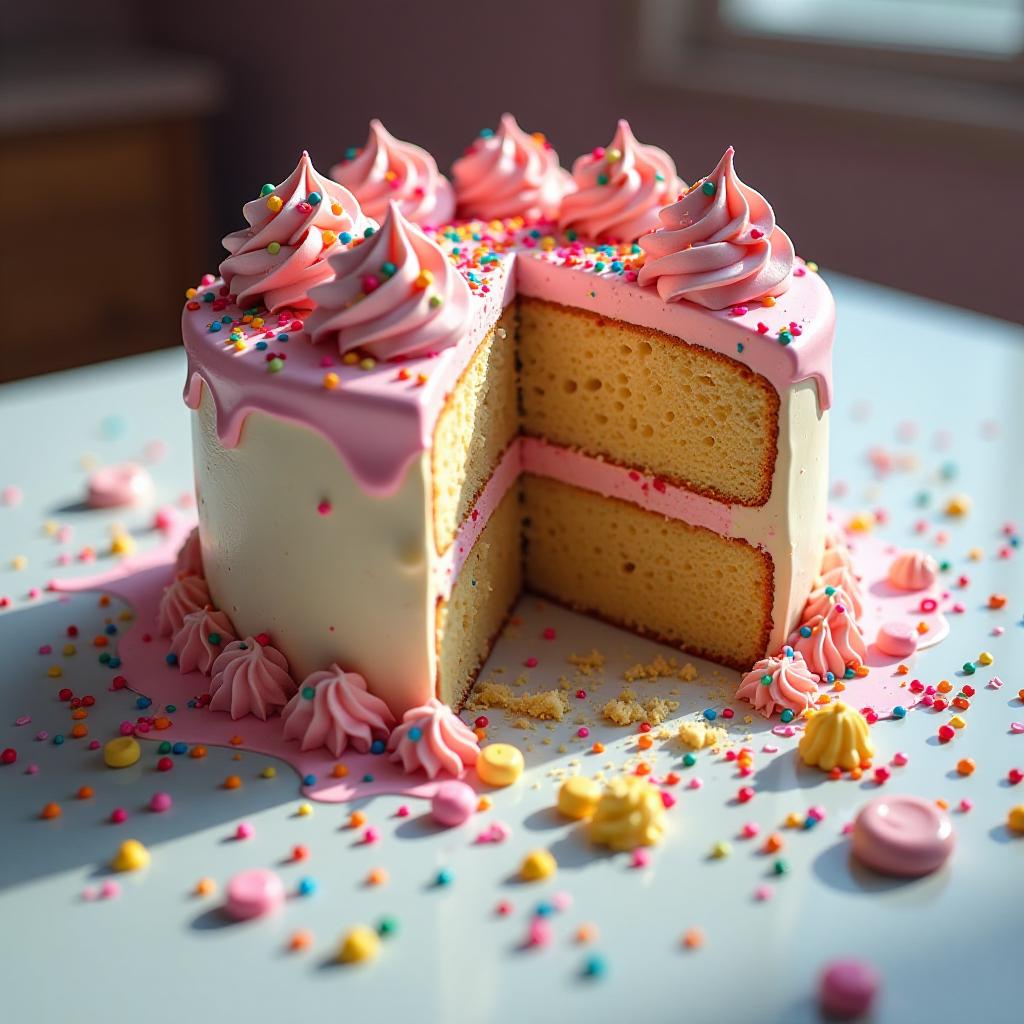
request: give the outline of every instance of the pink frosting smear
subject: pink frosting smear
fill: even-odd
[[[178,552],[175,565],[176,574],[180,576],[204,576],[198,527],[193,527]]]
[[[583,237],[599,241],[630,242],[658,227],[660,210],[674,201],[686,185],[677,176],[675,164],[669,155],[657,147],[638,143],[625,119],[620,119],[613,139],[607,148],[600,147],[576,160],[571,171],[577,190],[564,198],[559,215],[559,225],[562,230],[573,230]]]
[[[759,660],[743,678],[736,693],[736,698],[747,701],[767,719],[777,711],[789,710],[798,715],[812,705],[818,696],[818,676],[810,671],[801,654],[794,652]]]
[[[459,217],[489,220],[520,217],[531,220],[556,218],[564,195],[573,188],[572,177],[560,166],[557,154],[541,134],[530,135],[523,131],[511,114],[502,115],[497,132],[480,134],[452,167]]]
[[[188,575],[176,579],[164,589],[160,603],[157,624],[160,635],[169,636],[175,633],[181,628],[185,616],[211,604],[212,600],[206,583],[202,576]]]
[[[181,625],[172,638],[171,651],[176,657],[179,671],[184,673],[198,670],[204,674],[209,675],[218,656],[225,646],[236,639],[229,620],[223,612],[203,608],[185,615]]]
[[[220,274],[242,308],[262,305],[274,313],[286,307],[309,309],[311,305],[309,290],[315,285],[329,279],[332,273],[327,260],[343,246],[342,235],[358,237],[375,223],[364,216],[357,200],[347,189],[316,171],[304,150],[294,171],[284,182],[272,188],[265,186],[260,196],[244,205],[243,214],[250,227],[226,235],[222,243],[229,253],[220,266]]]
[[[439,171],[433,156],[421,147],[397,139],[389,133],[378,119],[370,121],[368,140],[355,156],[336,165],[331,170],[331,177],[353,193],[367,216],[379,221],[385,218],[389,201],[396,201],[404,217],[420,225],[439,225],[452,220],[455,212],[455,195],[452,185]]]
[[[819,615],[805,621],[789,638],[789,643],[795,651],[801,654],[811,670],[823,678],[830,672],[835,678],[842,679],[848,666],[862,665],[867,659],[867,647],[858,623],[844,605],[835,602],[824,616]],[[803,636],[803,632],[809,630],[809,635]]]
[[[212,666],[212,676],[209,689],[211,710],[228,712],[234,720],[249,714],[263,720],[285,706],[296,691],[296,685],[289,673],[287,660],[281,652],[268,644],[262,644],[254,637],[248,637],[244,640],[235,640],[223,647]]]
[[[391,735],[388,745],[391,761],[401,764],[406,774],[423,770],[431,780],[441,773],[459,777],[465,768],[475,765],[479,751],[478,741],[472,730],[446,705],[436,698],[430,698],[426,704],[410,709],[404,713],[402,722]]]
[[[688,300],[711,309],[723,309],[786,292],[794,272],[795,254],[791,240],[776,224],[773,210],[762,196],[739,180],[733,166],[734,149],[728,148],[713,173],[695,184],[675,203],[660,211],[661,228],[640,238],[640,244],[648,257],[637,278],[642,286],[654,283],[664,301]]]
[[[901,590],[908,591],[917,591],[926,590],[934,586],[938,578],[939,570],[936,560],[930,555],[919,550],[908,550],[900,553],[892,562],[888,571],[888,579],[891,584]]]
[[[458,272],[438,245],[403,216],[397,204],[391,200],[382,227],[366,241],[331,257],[334,280],[313,290],[312,296],[318,307],[305,323],[313,344],[335,343],[342,354],[358,349],[379,360],[418,357],[453,346],[464,332],[472,297],[464,277]]]
[[[385,702],[368,691],[366,680],[357,673],[343,671],[336,663],[328,669],[311,673],[303,682],[282,713],[284,739],[299,739],[302,752],[325,747],[336,757],[340,757],[350,746],[360,754],[367,754],[374,740],[387,738],[395,720]]]

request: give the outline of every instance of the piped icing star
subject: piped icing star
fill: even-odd
[[[888,579],[891,584],[901,590],[912,591],[926,590],[933,586],[938,578],[939,567],[935,559],[930,555],[919,550],[906,550],[897,555],[888,569]]]
[[[291,175],[279,185],[264,184],[259,197],[245,204],[243,214],[250,227],[231,233],[222,240],[230,255],[220,263],[220,274],[242,309],[263,305],[273,313],[284,308],[309,309],[312,305],[308,291],[333,275],[327,259],[376,223],[365,217],[356,198],[347,189],[317,172],[305,151]]]
[[[268,643],[260,642],[262,638],[248,637],[225,644],[213,663],[209,692],[212,698],[208,707],[215,711],[228,711],[234,720],[250,713],[263,721],[285,706],[296,690],[296,685],[288,671],[288,664],[284,655]]]
[[[825,615],[817,615],[801,624],[789,638],[789,644],[795,651],[800,653],[811,670],[828,681],[844,678],[848,670],[854,670],[863,664],[867,654],[867,648],[862,632],[850,611],[843,604],[833,603]]]
[[[577,190],[564,197],[558,219],[561,230],[572,230],[582,237],[598,241],[631,242],[657,228],[661,209],[675,200],[686,185],[677,176],[675,165],[670,156],[658,147],[638,143],[626,120],[620,119],[612,142],[578,158],[574,163],[572,173]]]
[[[737,699],[745,700],[766,718],[770,718],[776,711],[790,710],[796,716],[813,705],[818,695],[818,676],[811,672],[802,655],[787,646],[780,655],[759,660],[743,678],[736,693]]]
[[[402,723],[392,732],[388,745],[391,761],[402,764],[404,771],[409,774],[423,769],[431,780],[441,773],[459,777],[465,768],[475,764],[479,751],[479,745],[475,734],[449,707],[436,698],[430,698],[426,704],[410,709],[404,713]]]
[[[574,188],[571,176],[560,166],[558,156],[543,135],[525,133],[510,113],[502,115],[497,131],[484,130],[452,167],[459,217],[489,220],[521,217],[527,220],[554,219],[557,215],[564,195]]]
[[[655,285],[665,302],[685,299],[711,309],[722,309],[786,292],[793,273],[795,256],[791,240],[776,224],[774,214],[766,199],[738,179],[733,164],[734,151],[730,146],[712,173],[696,183],[675,203],[660,211],[661,228],[638,240],[647,257],[638,277],[640,285]]]
[[[176,558],[176,571],[179,576],[195,575],[200,577],[204,576],[198,527],[194,527],[190,532],[178,552]]]
[[[211,604],[211,596],[204,578],[198,575],[185,575],[177,578],[163,591],[158,610],[158,630],[161,636],[169,636],[177,632],[181,627],[186,615],[199,610]]]
[[[432,155],[421,147],[397,139],[388,132],[378,119],[370,121],[368,138],[362,149],[349,151],[344,160],[331,168],[331,177],[353,193],[367,216],[381,222],[386,215],[388,203],[393,200],[407,219],[420,225],[438,226],[452,220],[455,210],[455,198],[453,186],[440,172]]]
[[[224,647],[237,639],[227,617],[223,612],[207,608],[186,614],[181,625],[172,638],[171,651],[175,656],[179,670],[183,673],[198,670],[209,676],[216,659]]]

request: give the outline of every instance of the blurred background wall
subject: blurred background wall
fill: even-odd
[[[638,137],[672,152],[684,179],[708,173],[727,144],[735,144],[740,175],[767,196],[802,254],[828,268],[1020,322],[1020,238],[1024,236],[1024,131],[1019,24],[1010,10],[994,44],[971,39],[972,9],[1017,7],[1013,0],[773,0],[791,24],[759,24],[761,0],[523,0],[507,5],[468,3],[369,5],[336,0],[144,3],[127,0],[50,0],[13,9],[5,23],[0,78],[0,174],[18,209],[4,203],[7,239],[46,228],[27,265],[22,245],[2,247],[4,299],[67,306],[62,313],[42,316],[46,341],[20,371],[8,348],[0,378],[176,343],[182,290],[221,260],[220,237],[241,224],[240,206],[266,181],[285,178],[303,147],[325,172],[347,146],[363,143],[368,119],[378,115],[394,134],[427,146],[444,170],[478,131],[511,109],[526,129],[545,131],[567,166],[580,153],[610,140],[617,116],[628,116]],[[55,250],[52,231],[59,231],[62,288],[43,273]],[[813,21],[841,9],[853,28]],[[898,14],[901,37],[885,36],[885,22]],[[935,38],[941,7],[953,30]],[[76,267],[85,287],[68,292]]]

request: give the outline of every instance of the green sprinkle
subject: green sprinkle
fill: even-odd
[[[386,277],[391,277],[396,273],[397,269],[396,265],[392,262],[388,261],[381,265],[381,273]]]
[[[211,633],[208,635],[208,639],[211,644],[218,645],[221,643],[221,636],[217,633]]]
[[[701,189],[704,194],[708,196],[713,196],[716,191],[715,183],[711,181],[706,181],[701,185]]]
[[[775,875],[782,876],[789,873],[790,868],[787,862],[781,858],[773,862],[772,869]]]
[[[274,192],[275,186],[272,184],[267,183],[262,186],[260,192],[260,197],[262,198]]]
[[[399,925],[397,918],[391,915],[387,915],[379,921],[377,929],[379,934],[383,937],[387,937],[395,935],[398,931]]]
[[[761,684],[767,686],[771,684],[773,678],[771,674],[766,674],[761,677]]]
[[[274,241],[269,243],[267,247],[267,251],[272,255],[276,255],[280,251],[281,247],[280,243]]]
[[[601,186],[606,186],[609,182],[609,176],[603,173],[602,173],[597,176],[597,184]]]
[[[690,767],[694,766],[697,762],[697,758],[695,754],[689,752],[683,756],[683,763],[686,767]]]
[[[792,721],[794,717],[794,712],[789,708],[783,710],[780,716],[782,723],[788,723]]]
[[[430,296],[428,303],[430,307],[436,309],[443,305],[443,300],[441,296],[435,294]]]
[[[310,686],[302,688],[302,695],[304,699],[309,700],[314,699],[315,693],[315,688]]]

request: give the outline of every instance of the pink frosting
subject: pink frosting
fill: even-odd
[[[282,714],[285,725],[285,739],[299,739],[300,750],[311,751],[323,745],[338,759],[350,746],[360,754],[367,754],[374,739],[386,739],[394,723],[394,716],[381,698],[368,690],[366,680],[356,672],[345,672],[335,664],[329,669],[309,674]]]
[[[559,164],[557,153],[542,136],[525,134],[511,114],[505,113],[496,132],[481,134],[452,166],[459,217],[490,220],[521,216],[528,220],[553,219],[557,216],[563,197],[573,186],[571,177]]]
[[[863,610],[859,589],[851,591],[841,584],[823,583],[810,593],[801,617],[804,622],[816,617],[826,617],[834,604],[841,604],[856,618],[861,617]],[[849,577],[847,570],[839,569],[833,571],[829,576],[846,572]],[[851,575],[848,579],[856,588],[856,584]]]
[[[938,578],[938,564],[932,556],[919,550],[908,550],[900,553],[892,562],[888,571],[888,579],[891,584],[901,590],[914,591],[926,590],[934,586]]]
[[[686,299],[712,309],[722,309],[786,292],[791,280],[796,257],[789,237],[776,226],[773,210],[764,198],[737,178],[733,165],[733,150],[730,146],[712,174],[694,185],[675,203],[660,212],[662,228],[639,239],[647,257],[637,279],[641,285],[655,284],[664,301]],[[706,185],[715,186],[710,196],[704,190]]]
[[[262,644],[252,636],[243,640],[236,640],[222,647],[213,664],[209,692],[212,697],[209,707],[215,711],[228,711],[234,720],[250,713],[263,720],[284,706],[296,691],[296,685],[288,671],[288,664],[284,655],[272,646]]]
[[[176,559],[176,572],[180,575],[204,576],[198,527],[194,527],[188,535],[178,552]]]
[[[226,645],[237,639],[227,617],[223,612],[207,608],[186,614],[181,625],[172,638],[171,651],[177,658],[178,669],[183,673],[197,670],[209,675],[215,661]]]
[[[846,565],[837,565],[821,574],[817,580],[817,588],[831,587],[844,592],[848,600],[844,603],[853,610],[854,616],[859,619],[863,614],[863,590],[859,578],[853,573],[852,568]],[[805,613],[804,618],[809,616]]]
[[[426,704],[412,708],[404,713],[402,722],[391,735],[388,746],[392,762],[401,763],[406,774],[422,770],[432,779],[442,772],[455,776],[461,775],[464,768],[475,764],[479,751],[478,741],[472,730],[446,705],[436,698],[430,698]]]
[[[822,563],[821,572],[823,577],[830,572],[838,568],[844,568],[852,572],[852,562],[849,549],[844,538],[836,525],[831,522],[827,527],[825,537],[825,550]]]
[[[402,216],[397,204],[391,201],[383,225],[372,237],[348,250],[338,252],[330,261],[336,275],[333,281],[314,289],[313,296],[318,306],[305,324],[313,343],[334,342],[342,354],[358,349],[379,360],[420,357],[453,346],[465,332],[472,297],[465,279],[433,240]]]
[[[825,616],[817,615],[805,621],[789,638],[789,643],[795,651],[801,654],[811,670],[823,678],[830,672],[835,678],[843,678],[847,667],[863,664],[867,655],[866,643],[857,622],[843,604],[833,603]],[[809,631],[809,636],[803,636],[801,631]]]
[[[329,669],[310,673],[282,713],[285,739],[300,739],[300,749],[306,751],[324,746],[337,758],[351,745],[358,753],[366,753],[375,739],[385,740],[396,720],[383,700],[369,692],[365,679],[357,673],[343,671],[335,662]]]
[[[685,185],[678,177],[671,157],[658,147],[638,143],[625,119],[620,119],[613,140],[607,148],[599,148],[575,160],[572,173],[577,190],[563,198],[558,225],[564,230],[574,230],[583,237],[600,241],[631,242],[658,227],[660,210],[675,200]]]
[[[374,223],[364,216],[357,200],[347,189],[317,172],[304,151],[295,169],[285,181],[243,206],[244,217],[250,226],[226,236],[222,242],[230,254],[220,265],[220,273],[243,309],[262,305],[273,312],[286,307],[311,308],[309,289],[331,277],[328,257],[342,248],[342,234],[359,237]],[[278,202],[282,204],[278,210],[272,209]]]
[[[380,221],[386,214],[389,200],[394,200],[408,220],[421,225],[441,225],[453,219],[455,208],[455,195],[451,184],[440,172],[432,155],[420,147],[397,139],[388,132],[378,119],[370,121],[367,143],[355,156],[336,165],[331,170],[331,177],[353,192],[366,215]]]
[[[203,576],[187,575],[175,579],[164,591],[160,601],[158,612],[158,628],[160,635],[167,636],[174,634],[181,628],[185,616],[211,604],[211,596]]]
[[[811,672],[800,652],[784,653],[778,656],[762,659],[744,676],[735,697],[747,701],[767,719],[777,711],[788,710],[798,714],[813,704],[818,694],[818,676]]]

